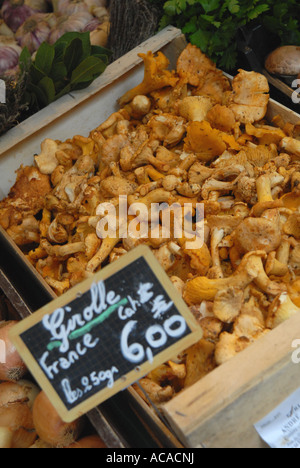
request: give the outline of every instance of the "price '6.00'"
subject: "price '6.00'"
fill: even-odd
[[[146,330],[145,337],[146,340],[149,345],[145,350],[142,344],[138,343],[129,344],[129,339],[130,335],[136,327],[139,321],[132,320],[127,323],[124,328],[121,335],[121,351],[125,359],[132,363],[138,364],[144,360],[146,352],[147,359],[151,362],[153,362],[153,356],[152,349],[157,349],[165,346],[168,340],[168,337],[173,338],[179,338],[185,333],[187,326],[185,319],[179,315],[174,315],[168,319],[161,325],[156,324],[151,326]]]

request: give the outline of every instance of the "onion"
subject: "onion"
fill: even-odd
[[[48,39],[49,44],[54,44],[61,36],[68,32],[73,32],[71,31],[79,32],[83,32],[84,28],[90,23],[93,18],[91,14],[87,12],[80,12],[69,16],[65,15],[58,18],[56,27],[53,28]]]
[[[48,15],[41,13],[37,13],[26,20],[20,27],[16,32],[15,37],[21,47],[23,48],[26,46],[31,54],[35,52],[43,42],[47,41],[51,30],[50,26],[47,20]]]
[[[99,436],[95,435],[91,435],[83,438],[67,447],[65,448],[107,448],[107,447],[103,441]]]
[[[32,446],[28,447],[31,449],[48,449],[53,448],[53,447],[40,439],[37,439]]]
[[[82,420],[78,419],[71,423],[67,423],[62,420],[44,392],[42,390],[37,397],[34,402],[32,413],[33,417],[34,426],[39,437],[42,440],[53,447],[61,448],[71,445],[79,436],[82,429]]]
[[[12,446],[13,434],[11,430],[9,428],[5,427],[0,427],[0,449],[3,448],[11,448]]]
[[[36,438],[36,433],[34,427],[31,410],[29,408],[26,402],[17,402],[15,403],[10,403],[1,407],[0,408],[0,427],[5,427],[9,429],[12,433],[11,448],[29,448],[34,442]]]
[[[28,400],[27,404],[31,410],[32,409],[34,402],[40,391],[39,387],[30,381],[26,380],[18,380],[20,381],[16,382],[19,387],[21,387],[24,392],[25,393]]]
[[[9,337],[9,331],[18,321],[10,321],[8,322],[0,322],[0,340],[4,341],[5,345],[6,363],[0,363],[0,380],[9,381],[15,381],[20,379],[27,373],[27,368],[24,362],[23,362],[16,349]]]
[[[25,5],[24,0],[5,0],[1,9],[1,13],[2,17],[9,28],[15,33],[19,27],[23,24],[26,19],[36,12],[29,6]]]

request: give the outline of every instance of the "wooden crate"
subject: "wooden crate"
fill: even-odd
[[[105,71],[88,89],[67,95],[36,114],[8,132],[0,138],[0,199],[6,197],[16,178],[16,170],[22,165],[32,165],[34,161],[34,154],[39,153],[41,142],[46,138],[60,139],[64,140],[78,134],[86,136],[118,108],[117,101],[122,94],[142,81],[144,69],[143,61],[137,54],[161,50],[170,58],[170,66],[175,68],[177,55],[187,44],[179,29],[172,27],[168,27],[107,67]],[[182,445],[173,433],[148,406],[129,388],[127,397],[128,403],[137,414],[141,417],[141,421],[159,447],[182,448]],[[0,226],[0,237],[1,245],[5,250],[10,251],[15,270],[15,275],[26,274],[31,278],[33,285],[38,284],[37,292],[49,297],[49,301],[56,298],[55,293],[38,273],[3,229]],[[100,408],[96,408],[87,415],[100,435],[110,448],[126,448],[126,439],[111,424],[108,417]],[[6,276],[6,272],[2,271],[0,266],[0,285],[13,302],[21,318],[26,318],[32,311],[14,283],[14,278]],[[22,272],[19,270],[21,261]]]
[[[253,425],[266,415],[299,387],[299,367],[292,363],[292,342],[300,337],[300,314],[283,324],[245,350],[164,405],[162,409],[163,419],[159,418],[154,409],[147,406],[132,389],[128,390],[132,407],[144,420],[146,425],[160,438],[165,440],[164,446],[179,447],[238,448],[242,447],[261,448],[266,447],[255,430]],[[144,68],[142,61],[136,53],[161,50],[169,59],[173,69],[180,53],[186,45],[186,40],[179,30],[169,27],[109,67],[99,80],[104,84],[98,89],[80,93],[74,106],[66,101],[65,106],[58,103],[40,114],[43,123],[39,122],[39,114],[33,118],[34,124],[26,122],[10,133],[12,140],[5,139],[4,149],[0,155],[0,186],[3,192],[0,196],[7,194],[15,179],[15,170],[22,164],[33,164],[33,154],[39,152],[41,142],[45,137],[64,140],[78,134],[86,136],[117,108],[117,99],[128,90],[141,82]],[[271,119],[276,114],[293,123],[300,121],[300,116],[270,99],[267,118]],[[42,278],[27,264],[30,273],[39,279],[41,285],[49,289]],[[0,234],[5,241],[12,244],[5,232],[0,229]],[[17,254],[24,258],[18,248],[14,247]]]

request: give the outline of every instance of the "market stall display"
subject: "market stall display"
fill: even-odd
[[[259,74],[242,71],[230,82],[198,49],[188,46],[179,57],[176,71],[167,71],[168,62],[162,53],[156,57],[150,52],[143,56],[146,66],[143,82],[124,94],[120,101],[123,107],[89,134],[56,143],[47,139],[44,150],[36,157],[36,167],[20,169],[13,195],[2,203],[2,221],[8,231],[21,246],[39,237],[39,248],[29,251],[28,257],[38,268],[45,281],[60,294],[99,268],[104,262],[125,254],[136,243],[116,246],[121,239],[100,241],[95,232],[95,209],[101,201],[110,200],[124,192],[131,204],[138,200],[144,203],[171,201],[188,202],[203,201],[207,210],[207,242],[200,251],[190,252],[174,239],[166,241],[162,238],[152,248],[199,319],[207,334],[205,340],[195,350],[185,353],[179,366],[171,362],[143,382],[157,404],[172,397],[183,388],[177,380],[193,383],[271,330],[299,310],[297,283],[290,275],[297,275],[297,215],[299,197],[297,193],[297,126],[278,116],[265,123],[269,99],[267,81]],[[21,184],[33,180],[45,188],[45,197],[37,207],[29,206],[25,218],[21,215],[20,224],[10,224],[18,212],[16,205]],[[262,232],[260,245],[245,245],[244,230],[251,233]],[[241,82],[249,85],[247,96],[238,96]],[[34,220],[34,209],[42,210],[42,220]],[[235,306],[225,313],[230,297],[235,298]],[[208,77],[215,80],[213,89],[204,81]],[[38,171],[40,177],[28,177],[29,171]],[[278,305],[290,301],[284,313]],[[63,218],[71,208],[68,222]],[[63,147],[50,150],[54,143]],[[23,230],[23,224],[28,221],[29,229]],[[258,92],[253,104],[253,89]],[[240,279],[246,289],[240,291]],[[270,235],[275,245],[268,245]],[[196,144],[202,140],[201,148]]]

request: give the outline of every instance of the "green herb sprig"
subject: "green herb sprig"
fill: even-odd
[[[237,31],[242,27],[256,20],[260,22],[267,30],[277,35],[283,45],[300,45],[300,7],[299,0],[251,0],[195,0],[148,0],[161,8],[160,29],[170,24],[181,29],[191,43],[196,45],[223,69],[229,71],[236,67],[238,58]]]
[[[26,47],[22,51],[19,62],[22,71],[27,71],[29,78],[28,84],[24,96],[24,100],[32,111],[40,110],[69,92],[86,88],[98,77],[104,72],[109,62],[112,53],[107,49],[99,46],[90,45],[90,32],[82,33],[70,32],[63,35],[55,44],[51,45],[45,42],[38,48],[34,61]]]

